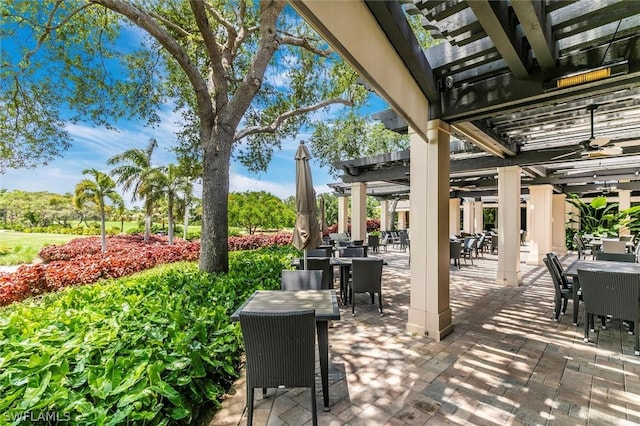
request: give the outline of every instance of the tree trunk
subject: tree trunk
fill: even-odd
[[[174,230],[173,209],[173,196],[169,194],[168,203],[168,243],[169,245],[173,245]]]
[[[104,207],[101,207],[100,211],[101,227],[101,251],[102,253],[106,253],[107,249],[106,236],[106,222],[105,211]]]
[[[188,235],[189,215],[189,201],[188,196],[185,201],[184,221],[183,238],[185,240],[187,240]]]
[[[233,137],[232,127],[226,126],[219,121],[210,134],[210,140],[202,140],[203,150],[203,196],[202,200],[203,206],[200,261],[199,266],[201,270],[212,273],[228,273],[228,205],[230,160]]]
[[[151,227],[151,210],[147,205],[145,215],[145,223],[144,240],[145,242],[149,242],[150,233]]]

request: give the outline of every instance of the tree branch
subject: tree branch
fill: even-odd
[[[230,74],[230,72],[236,52],[234,48],[238,37],[238,33],[232,23],[224,18],[215,8],[208,3],[204,3],[207,10],[217,22],[221,24],[227,31],[227,40],[225,44],[222,48],[221,59],[226,74]]]
[[[309,39],[305,37],[301,38],[286,33],[282,33],[283,35],[279,36],[278,39],[279,43],[289,45],[300,47],[305,49],[320,56],[325,57],[329,56],[333,51],[330,49],[324,50],[318,48],[311,44]]]
[[[149,14],[168,27],[174,30],[181,35],[186,37],[190,37],[191,35],[187,30],[173,22],[165,18],[161,15],[157,13],[154,11],[150,11]]]
[[[280,115],[270,124],[263,126],[254,126],[246,128],[236,133],[234,141],[240,140],[248,136],[260,133],[275,133],[280,125],[281,125],[288,119],[294,116],[314,111],[333,104],[342,104],[350,106],[353,106],[353,102],[349,100],[341,98],[334,98],[332,99],[325,100],[316,104],[288,111]]]
[[[200,0],[189,0],[196,22],[200,31],[211,62],[211,66],[210,77],[214,86],[214,94],[216,101],[216,109],[219,110],[228,104],[228,84],[225,77],[225,71],[222,64],[220,52],[215,36],[210,26],[204,6],[204,2]]]
[[[186,74],[196,94],[198,107],[201,117],[213,117],[213,107],[206,83],[200,74],[198,69],[181,45],[145,11],[127,2],[119,0],[88,0],[92,3],[100,4],[104,7],[122,15],[126,17],[139,27],[143,29],[158,41],[178,63]],[[213,123],[208,123],[210,129]]]
[[[242,83],[239,85],[233,98],[229,103],[229,116],[235,120],[232,124],[235,128],[239,123],[240,119],[245,113],[262,84],[266,68],[278,47],[278,42],[276,38],[276,22],[285,5],[285,0],[272,0],[260,2],[260,39],[257,51]]]

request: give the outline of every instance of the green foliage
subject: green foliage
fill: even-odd
[[[79,287],[0,309],[0,411],[6,420],[25,412],[55,411],[76,424],[188,424],[208,405],[218,406],[225,391],[238,375],[242,346],[239,324],[229,324],[229,315],[257,289],[274,289],[279,287],[280,271],[289,265],[295,250],[289,247],[232,253],[230,257],[230,273],[225,275],[212,275],[199,271],[194,263],[171,264],[129,277],[90,286]]]
[[[572,214],[569,219],[569,223],[580,223],[580,233],[588,233],[600,236],[617,236],[620,225],[619,220],[619,216],[617,213],[618,203],[608,203],[606,197],[602,196],[595,197],[590,203],[586,203],[575,194],[570,194],[566,200],[580,211],[579,218]]]
[[[378,122],[373,124],[363,117],[359,116],[352,110],[342,116],[338,122],[332,123],[317,122],[310,141],[310,149],[313,156],[320,166],[328,166],[331,174],[336,177],[342,174],[344,170],[337,170],[333,167],[333,163],[347,159],[386,153],[407,149],[409,145],[409,135],[401,135],[395,132],[385,129],[383,124]]]
[[[295,210],[278,198],[271,194],[263,191],[257,192],[248,191],[243,193],[230,193],[228,210],[229,214],[229,225],[243,227],[252,235],[258,228],[265,229],[279,229],[287,227],[292,227],[295,223],[295,219],[296,215]]]

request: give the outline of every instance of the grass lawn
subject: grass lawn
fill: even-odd
[[[25,233],[10,231],[0,231],[0,265],[16,265],[26,263],[31,263],[37,258],[37,254],[40,249],[46,246],[54,244],[63,244],[75,238],[82,237],[78,235],[57,234],[37,233]]]

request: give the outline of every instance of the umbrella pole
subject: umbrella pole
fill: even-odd
[[[308,253],[306,247],[303,251],[303,269],[307,270],[307,261]]]

